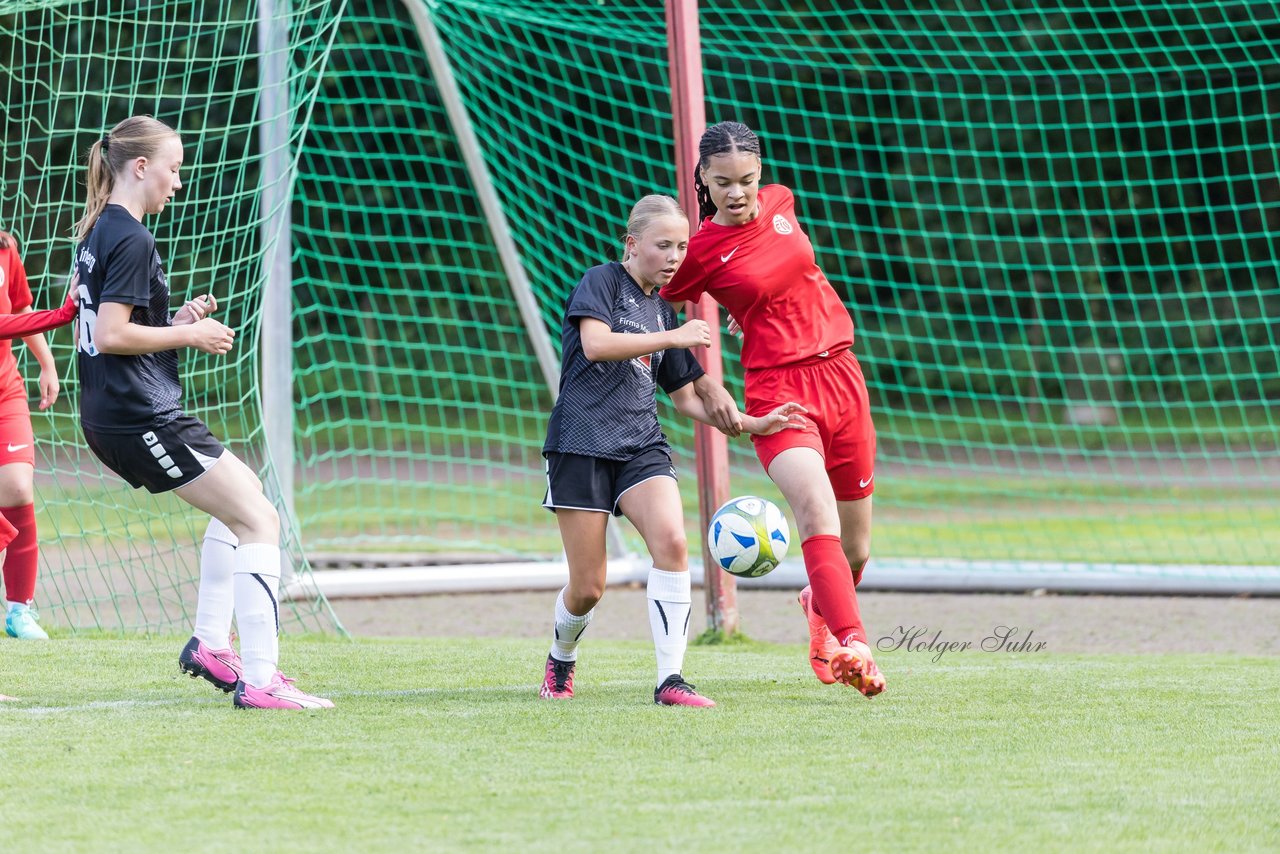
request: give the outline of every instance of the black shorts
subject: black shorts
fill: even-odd
[[[145,486],[151,493],[163,493],[191,483],[206,472],[221,456],[225,449],[203,422],[192,416],[184,414],[165,425],[138,433],[101,433],[82,426],[88,447],[107,467],[124,479],[135,489]]]
[[[552,452],[546,454],[547,492],[542,505],[554,512],[557,508],[596,511],[622,516],[618,503],[623,494],[634,486],[656,477],[676,478],[669,451],[655,446],[626,461]]]

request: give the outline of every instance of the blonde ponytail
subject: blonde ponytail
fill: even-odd
[[[80,242],[86,238],[107,204],[115,185],[115,179],[128,163],[140,157],[153,158],[161,143],[168,138],[178,136],[175,130],[150,116],[133,116],[120,122],[106,135],[91,146],[87,158],[87,173],[86,180],[87,196],[84,216],[75,224],[75,241]]]

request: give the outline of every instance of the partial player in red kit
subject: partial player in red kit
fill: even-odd
[[[4,547],[3,578],[6,604],[5,629],[8,636],[23,639],[48,639],[31,608],[35,593],[38,559],[37,533],[33,502],[34,438],[24,378],[19,374],[9,339],[22,336],[39,363],[40,410],[48,409],[58,398],[59,382],[54,359],[41,332],[70,321],[75,315],[75,305],[70,301],[57,311],[31,312],[32,296],[14,237],[0,231],[0,523],[0,547]]]
[[[886,681],[873,660],[859,612],[855,587],[870,553],[875,437],[866,385],[853,351],[854,329],[849,312],[816,263],[813,247],[798,222],[791,190],[779,184],[760,186],[762,166],[758,137],[742,123],[724,122],[709,127],[702,137],[695,177],[703,224],[690,241],[687,259],[660,293],[670,302],[696,301],[706,292],[726,308],[741,328],[747,414],[758,416],[787,401],[796,401],[808,411],[808,428],[752,437],[759,461],[786,499],[797,521],[809,583],[799,596],[811,628],[810,663],[821,682],[851,685],[870,698],[884,690]]]

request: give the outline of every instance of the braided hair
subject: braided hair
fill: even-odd
[[[747,125],[738,122],[724,121],[708,127],[702,135],[699,145],[699,160],[695,167],[694,182],[699,208],[699,218],[703,219],[716,215],[717,209],[711,197],[710,191],[703,181],[700,173],[708,164],[712,156],[739,151],[760,156],[761,151],[758,137]]]

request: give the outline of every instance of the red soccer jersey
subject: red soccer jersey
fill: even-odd
[[[0,249],[0,315],[10,315],[29,307],[33,302],[26,275],[16,248],[13,244],[4,249]],[[0,340],[0,398],[18,394],[25,396],[25,386],[17,368],[10,340]]]
[[[717,225],[708,218],[690,241],[687,257],[670,283],[661,289],[661,296],[669,301],[698,300],[704,292],[710,294],[737,320],[743,330],[742,365],[748,369],[776,367],[851,348],[854,338],[853,320],[840,298],[817,265],[812,244],[798,224],[794,208],[794,197],[789,188],[777,184],[760,187],[758,198],[760,212],[754,220],[739,226]]]

